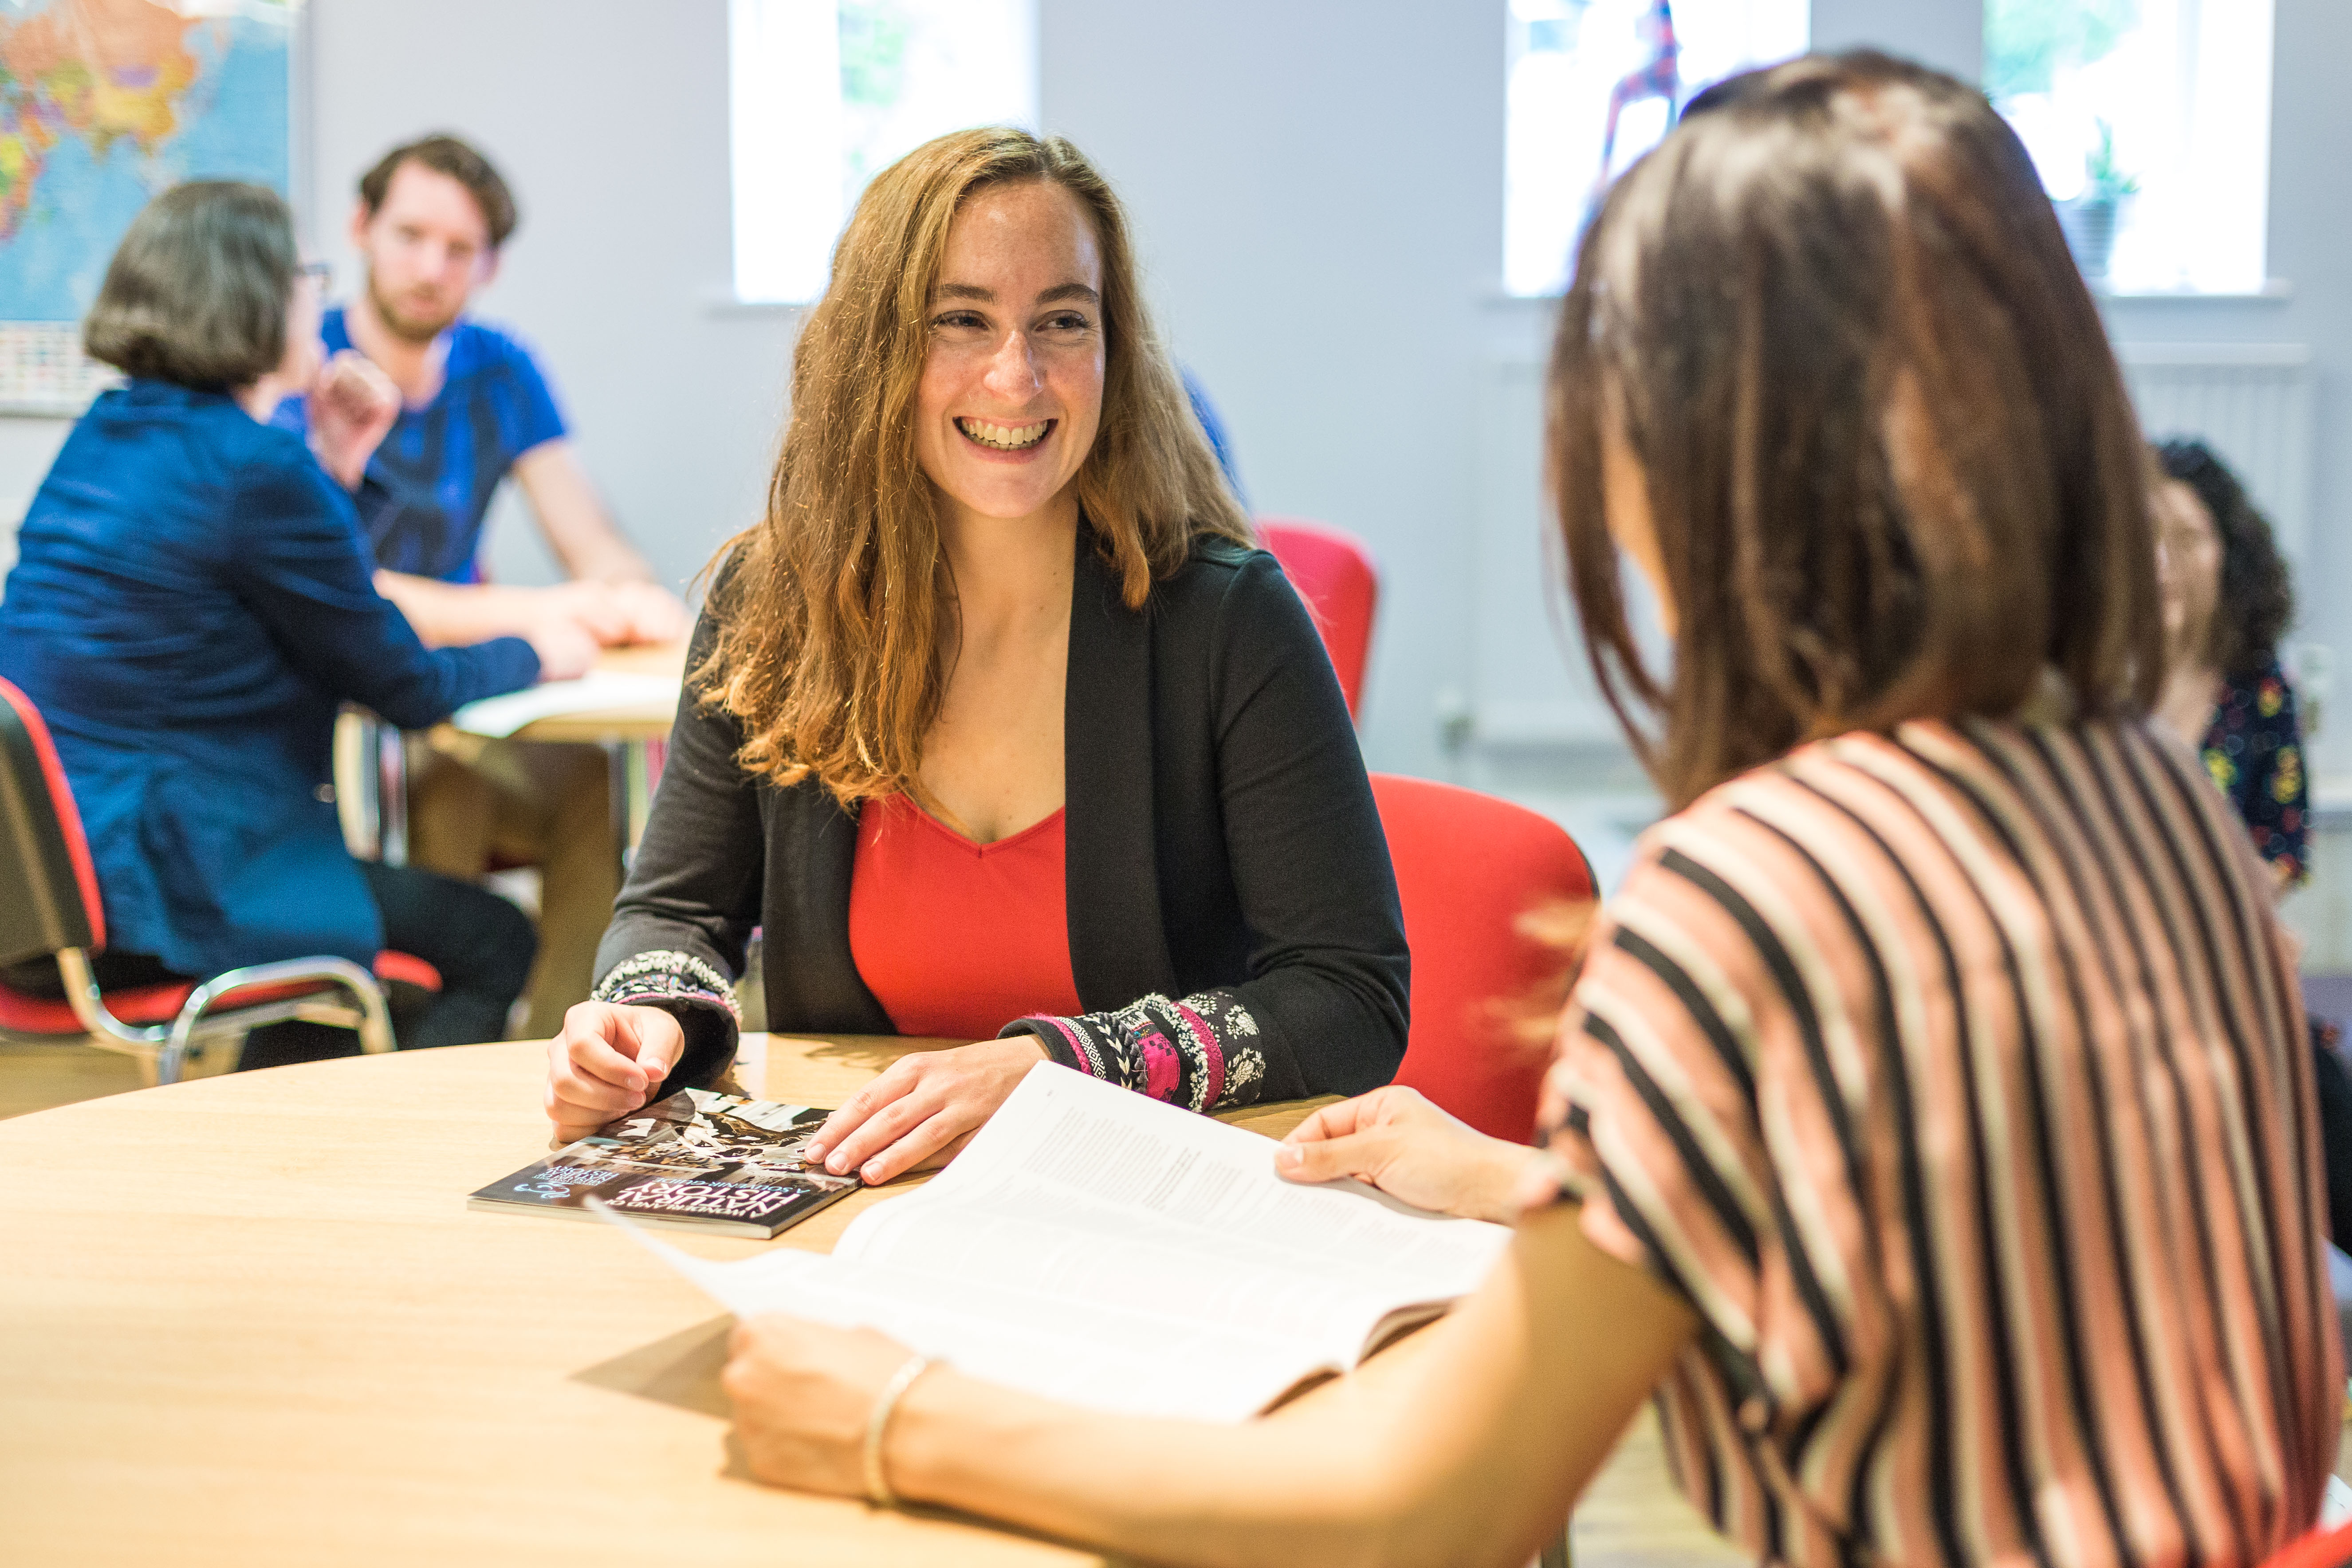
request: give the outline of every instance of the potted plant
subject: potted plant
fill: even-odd
[[[2106,121],[2099,120],[2097,148],[2085,156],[2085,184],[2078,195],[2058,205],[2063,227],[2074,258],[2086,279],[2097,284],[2107,278],[2121,205],[2139,191],[2138,180],[2119,169],[2115,157],[2113,128]]]

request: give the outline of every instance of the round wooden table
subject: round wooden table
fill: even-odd
[[[1093,1554],[954,1518],[896,1514],[751,1482],[731,1453],[718,1374],[731,1319],[608,1226],[520,1215],[468,1213],[466,1195],[543,1153],[543,1046],[518,1043],[353,1058],[189,1081],[0,1120],[0,1563],[194,1568],[639,1564],[1061,1564],[1098,1563]],[[1646,1415],[1579,1508],[1578,1568],[1657,1568],[1744,1562],[1674,1493]],[[735,1074],[748,1093],[834,1106],[903,1052],[945,1042],[750,1035]],[[772,1243],[686,1235],[688,1250],[723,1259],[776,1245],[829,1249],[853,1215],[916,1178],[835,1204]],[[1349,1398],[1406,1371],[1417,1345],[1412,1339],[1307,1398]],[[1289,1130],[1315,1102],[1288,1102],[1227,1118],[1272,1137]]]
[[[717,1374],[731,1319],[608,1226],[466,1210],[467,1195],[544,1152],[543,1046],[517,1043],[335,1060],[144,1089],[0,1122],[0,1561],[32,1565],[500,1564],[1082,1563],[1095,1556],[959,1521],[894,1514],[754,1484],[731,1456]],[[938,1041],[748,1037],[738,1077],[751,1093],[833,1106],[901,1053]],[[775,1244],[823,1248],[887,1188],[842,1200],[772,1243],[687,1236],[690,1251],[730,1258]],[[1305,1111],[1270,1106],[1244,1121],[1278,1135]]]

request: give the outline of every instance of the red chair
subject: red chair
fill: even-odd
[[[1255,521],[1264,548],[1274,554],[1314,617],[1339,681],[1351,718],[1357,716],[1378,599],[1378,574],[1367,547],[1353,535],[1325,524],[1297,519],[1261,518]]]
[[[2344,1568],[2352,1563],[2352,1522],[2327,1531],[2315,1530],[2293,1542],[2267,1561],[2263,1568]]]
[[[43,719],[20,689],[0,679],[0,968],[47,956],[57,963],[68,996],[59,1002],[0,986],[0,1035],[37,1040],[83,1037],[92,1044],[142,1058],[162,1083],[176,1082],[191,1055],[217,1048],[233,1058],[249,1031],[265,1024],[298,1018],[354,1029],[365,1052],[395,1048],[383,992],[375,975],[348,961],[327,955],[242,967],[199,983],[183,982],[102,992],[91,973],[90,955],[105,947],[104,915],[92,862],[65,773]],[[440,985],[433,966],[404,953],[379,953],[375,969],[387,980],[432,991]]]
[[[1571,837],[1553,821],[1516,805],[1457,786],[1394,775],[1373,774],[1371,782],[1394,865],[1412,963],[1412,1020],[1407,1050],[1395,1081],[1413,1087],[1448,1111],[1491,1135],[1524,1142],[1532,1136],[1538,1093],[1549,1056],[1540,1042],[1525,1039],[1513,1008],[1538,1000],[1568,963],[1565,954],[1517,929],[1522,915],[1542,907],[1589,902],[1594,892],[1590,865]]]

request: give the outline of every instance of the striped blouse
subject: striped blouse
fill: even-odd
[[[1725,784],[1651,831],[1599,927],[1566,1016],[1549,1101],[1565,1110],[1551,1137],[1591,1238],[1681,1292],[1706,1325],[1658,1395],[1677,1481],[1719,1529],[1768,1560],[1798,1564],[2252,1564],[2312,1522],[2335,1451],[2344,1381],[2320,1237],[2324,1215],[2311,1068],[2294,971],[2245,834],[2189,756],[2135,728],[2033,729],[1969,721],[1820,742]]]

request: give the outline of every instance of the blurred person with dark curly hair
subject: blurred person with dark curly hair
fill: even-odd
[[[2283,670],[2276,647],[2294,612],[2292,575],[2268,522],[2229,467],[2201,441],[2177,437],[2151,447],[2167,645],[2167,679],[2154,716],[2159,726],[2198,750],[2207,771],[2236,809],[2281,896],[2307,879],[2307,784],[2296,692]],[[2337,1022],[2314,1016],[2309,1020],[2328,1199],[2329,1234],[2340,1246],[2352,1241],[2352,1072],[2338,1051],[2343,1030]]]
[[[2281,894],[2307,879],[2307,785],[2295,692],[2281,668],[2277,644],[2294,613],[2291,574],[2268,523],[2231,469],[2201,441],[2174,438],[2154,448],[2163,479],[2157,489],[2168,648],[2168,679],[2155,715],[2162,727],[2199,751],[2209,772],[2239,811]]]

